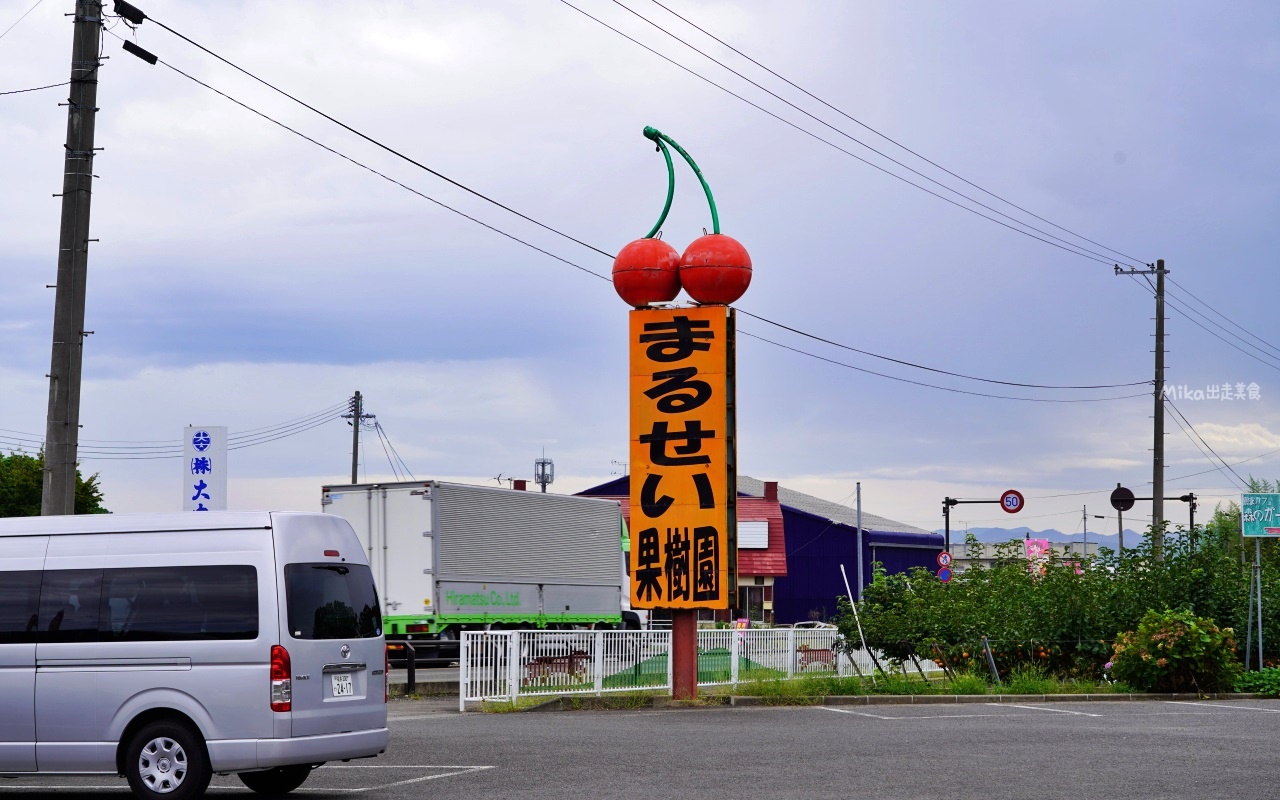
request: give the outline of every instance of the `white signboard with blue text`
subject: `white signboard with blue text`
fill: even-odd
[[[1243,494],[1241,503],[1242,519],[1242,532],[1244,537],[1280,537],[1280,494],[1274,493]]]
[[[223,426],[192,426],[185,429],[183,466],[184,480],[184,510],[194,511],[227,510],[227,428]]]

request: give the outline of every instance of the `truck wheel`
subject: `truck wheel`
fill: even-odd
[[[148,724],[139,730],[127,744],[124,761],[125,775],[135,796],[144,800],[190,800],[203,794],[211,778],[211,771],[204,745],[199,734],[186,725],[174,721],[162,720]]]
[[[253,791],[260,794],[284,794],[292,791],[302,785],[309,775],[312,769],[311,765],[291,765],[260,771],[239,773],[238,777],[244,785]]]

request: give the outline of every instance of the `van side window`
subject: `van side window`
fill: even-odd
[[[258,634],[258,606],[256,570],[253,566],[227,565],[113,569],[104,570],[105,587],[101,632],[103,641],[161,641],[219,639],[256,639]]]
[[[14,572],[0,572],[0,644],[11,643],[32,643],[36,642],[41,575],[41,571],[18,571]]]
[[[47,571],[35,584],[39,589],[38,641],[45,642],[142,641],[256,639],[258,634],[258,605],[256,568],[245,565],[227,565]],[[6,576],[27,573],[2,573],[6,578],[0,592],[0,643],[5,640],[8,616],[22,616],[6,599],[11,591]]]
[[[370,638],[382,635],[381,617],[376,589],[369,567],[365,565],[325,563],[313,564],[287,564],[284,569],[287,598],[287,613],[290,632],[294,639],[325,639]]]
[[[53,570],[44,572],[40,597],[39,638],[41,642],[78,642],[97,641],[98,634],[102,570]]]

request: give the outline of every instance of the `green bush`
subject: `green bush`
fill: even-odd
[[[1111,673],[1117,679],[1142,691],[1220,691],[1232,689],[1242,669],[1236,654],[1232,628],[1220,628],[1209,619],[1200,617],[1189,611],[1147,611],[1136,631],[1125,632],[1117,640],[1111,662]]]
[[[1271,667],[1259,671],[1242,673],[1236,680],[1235,691],[1255,693],[1270,697],[1280,697],[1280,668]]]

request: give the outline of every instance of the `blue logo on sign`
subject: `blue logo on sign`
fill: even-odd
[[[192,443],[196,450],[202,452],[206,450],[211,444],[211,438],[208,432],[202,430],[196,432],[192,439]]]

